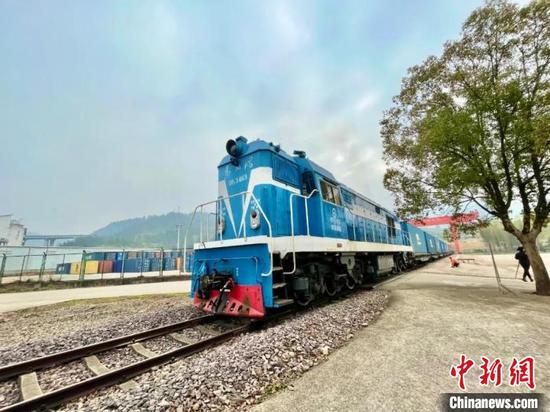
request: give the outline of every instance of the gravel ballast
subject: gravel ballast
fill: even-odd
[[[157,338],[152,339],[142,342],[143,346],[148,349],[158,354],[176,349],[185,345],[181,343],[169,336],[162,336]]]
[[[61,365],[41,371],[37,373],[39,385],[43,392],[48,392],[93,377],[94,375],[85,365],[83,361],[74,361],[69,363]]]
[[[17,402],[19,399],[20,395],[17,381],[16,379],[12,379],[7,381],[0,384],[0,408],[5,407]]]
[[[387,291],[364,291],[347,298],[319,308],[300,313],[269,328],[256,332],[244,334],[216,347],[186,359],[181,360],[135,378],[139,388],[127,392],[114,386],[66,405],[61,409],[66,411],[83,410],[118,410],[122,411],[139,410],[206,410],[245,409],[269,394],[289,385],[291,381],[325,359],[333,351],[354,337],[354,332],[374,321],[387,305]]]
[[[145,358],[139,354],[133,349],[129,346],[126,346],[115,350],[111,350],[97,355],[97,357],[101,363],[105,366],[110,369],[115,369],[127,366],[133,363],[138,362]]]
[[[49,311],[43,308],[0,314],[0,364],[4,365],[9,363],[18,362],[56,352],[94,343],[108,339],[186,320],[204,314],[189,303],[189,300],[180,295],[169,297],[150,297],[142,299],[122,299],[110,303],[56,305]]]

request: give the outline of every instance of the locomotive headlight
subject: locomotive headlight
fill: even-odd
[[[250,217],[250,224],[251,228],[255,230],[255,229],[259,228],[260,224],[260,219],[259,214],[257,210],[253,209],[251,212]]]
[[[224,233],[225,229],[225,219],[222,217],[220,217],[218,221],[218,233],[220,234]]]

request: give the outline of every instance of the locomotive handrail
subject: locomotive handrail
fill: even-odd
[[[235,194],[222,197],[219,197],[215,200],[203,203],[196,206],[194,210],[190,221],[187,227],[184,238],[184,250],[187,251],[187,240],[190,229],[194,221],[197,211],[200,207],[201,212],[200,231],[200,235],[199,242],[204,244],[202,237],[202,211],[205,206],[215,203],[217,210],[219,202],[231,198],[241,196],[243,200],[243,209],[242,213],[244,225],[244,237],[246,241],[246,225],[244,205],[244,196],[249,194],[254,201],[260,213],[264,218],[267,224],[269,233],[270,243],[269,247],[270,257],[270,266],[269,271],[265,273],[261,273],[261,276],[265,277],[271,275],[273,268],[273,260],[271,254],[273,247],[272,225],[271,224],[258,200],[252,191],[243,191]],[[219,233],[221,242],[223,242],[223,231],[219,231],[219,221],[216,221],[216,233]],[[186,252],[183,255],[183,268],[186,269]],[[240,238],[240,227],[238,235],[235,231],[236,238]]]
[[[303,195],[299,193],[292,193],[289,197],[290,212],[291,232],[292,243],[293,265],[293,270],[288,272],[283,272],[283,274],[294,274],[297,268],[296,263],[295,237],[294,229],[293,208],[293,203],[292,201],[294,196],[303,198],[304,200],[306,221],[306,226],[307,236],[311,235],[310,234],[309,224],[308,207],[308,201],[312,196],[316,192],[319,190],[315,189],[307,196]]]

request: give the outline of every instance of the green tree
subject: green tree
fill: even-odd
[[[398,209],[404,216],[417,217],[450,205],[458,214],[473,205],[500,220],[505,230],[515,236],[524,247],[532,265],[538,294],[550,295],[550,278],[536,245],[537,236],[548,222],[550,210],[550,104],[549,72],[550,52],[550,1],[534,1],[522,8],[503,0],[495,0],[474,11],[465,22],[459,39],[445,43],[442,56],[432,56],[421,64],[410,68],[402,83],[402,89],[381,121],[381,130],[388,169],[384,179],[385,186],[395,194]],[[522,222],[519,227],[511,220],[510,211],[513,205],[522,206]]]
[[[446,242],[450,243],[453,241],[452,236],[450,230],[446,228],[447,229],[444,229],[442,233],[442,237]]]

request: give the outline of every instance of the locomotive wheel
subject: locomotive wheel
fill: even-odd
[[[325,283],[325,292],[329,297],[333,297],[337,294],[339,289],[334,279],[326,279],[324,283]]]
[[[352,291],[357,288],[357,284],[355,280],[352,276],[347,276],[345,282],[345,284],[348,290]]]

